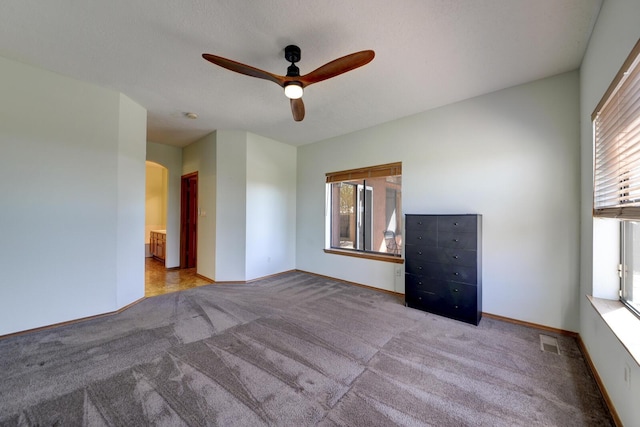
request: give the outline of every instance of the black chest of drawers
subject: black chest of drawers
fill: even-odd
[[[407,214],[405,224],[405,296],[406,306],[434,313],[476,325],[480,322],[482,310],[482,264],[481,259],[482,215],[421,215]]]

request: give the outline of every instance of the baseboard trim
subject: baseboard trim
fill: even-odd
[[[0,340],[28,334],[47,330],[64,326],[71,325],[87,321],[115,315],[121,313],[135,305],[146,299],[146,296],[139,299],[115,311],[100,314],[71,320],[22,331],[20,331],[0,336]]]
[[[404,297],[404,294],[375,287],[370,286],[358,283],[320,274],[302,270],[296,270],[295,271],[320,277],[331,280],[342,282],[347,284],[365,288],[386,293],[391,295]]]
[[[599,375],[591,358],[580,336],[578,334],[577,339],[578,347],[583,355],[591,373],[594,378],[612,417],[614,422],[617,427],[623,427],[623,424],[616,410],[614,405],[607,392],[603,382]]]
[[[196,277],[209,281],[213,284],[247,284],[255,282],[262,280],[271,278],[297,271],[295,270],[290,270],[281,272],[257,278],[244,281],[215,281],[212,279],[202,275],[196,273]]]
[[[501,316],[489,313],[483,312],[482,315],[484,317],[490,318],[524,326],[531,327],[537,329],[542,330],[553,333],[572,337],[576,338],[580,335],[575,332],[556,328],[529,322],[511,318]]]
[[[370,286],[333,277],[307,271],[295,269],[285,271],[249,280],[245,281],[215,281],[202,275],[196,274],[196,276],[205,280],[210,280],[215,284],[221,285],[222,284],[249,284],[255,282],[280,276],[285,274],[297,272],[308,274],[324,278],[330,280],[342,282],[346,284],[352,285],[386,293],[403,297],[404,294]]]
[[[243,283],[251,283],[280,276],[289,273],[295,272],[297,270],[291,269],[293,270],[289,270],[269,275],[249,280]]]
[[[208,281],[212,283],[212,284],[216,282],[212,279],[205,276],[201,275],[197,273],[196,272],[195,276],[206,281]]]

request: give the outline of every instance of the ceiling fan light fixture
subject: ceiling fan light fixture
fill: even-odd
[[[303,89],[301,83],[297,82],[287,82],[289,83],[285,83],[284,90],[286,96],[291,99],[298,99],[302,97],[303,93]]]
[[[367,64],[374,59],[376,53],[372,50],[365,50],[344,56],[329,62],[304,75],[300,75],[299,68],[294,64],[301,59],[300,47],[294,45],[290,45],[285,48],[285,59],[292,64],[287,69],[287,75],[283,76],[275,74],[219,56],[203,53],[202,57],[213,64],[237,73],[270,81],[284,89],[285,94],[290,100],[290,106],[294,120],[298,122],[303,120],[305,115],[305,109],[302,97],[305,87],[338,76]]]

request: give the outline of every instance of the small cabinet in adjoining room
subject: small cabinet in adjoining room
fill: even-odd
[[[481,252],[482,226],[482,216],[473,214],[457,215],[425,215],[407,214],[405,224],[405,296],[406,306],[434,313],[476,325],[480,322],[482,311],[482,256]]]
[[[155,258],[163,261],[165,260],[166,242],[166,230],[156,230],[150,232],[150,249],[151,255]]]

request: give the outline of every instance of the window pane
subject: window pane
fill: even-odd
[[[371,198],[371,205],[366,207],[370,210],[365,218],[369,220],[369,225],[366,231],[366,235],[371,241],[369,250],[397,255],[401,254],[401,246],[402,232],[400,208],[401,204],[401,176],[374,178],[365,180],[368,191],[364,194]]]
[[[356,232],[357,238],[357,243],[356,248],[365,251],[372,251],[372,238],[373,207],[374,196],[372,187],[368,185],[368,179],[364,184],[358,186],[358,202],[359,211],[357,217],[357,228]]]
[[[623,255],[623,267],[624,273],[622,276],[622,300],[638,311],[640,311],[640,222],[636,221],[622,221],[623,237],[623,245],[622,249]]]
[[[331,217],[332,230],[331,247],[353,249],[355,248],[356,238],[355,230],[357,206],[356,198],[357,184],[341,182],[331,184],[332,192],[332,219]]]
[[[350,249],[367,252],[387,253],[400,256],[402,240],[401,210],[401,176],[397,175],[336,182],[330,183],[331,195],[331,235],[330,244],[332,248]]]

